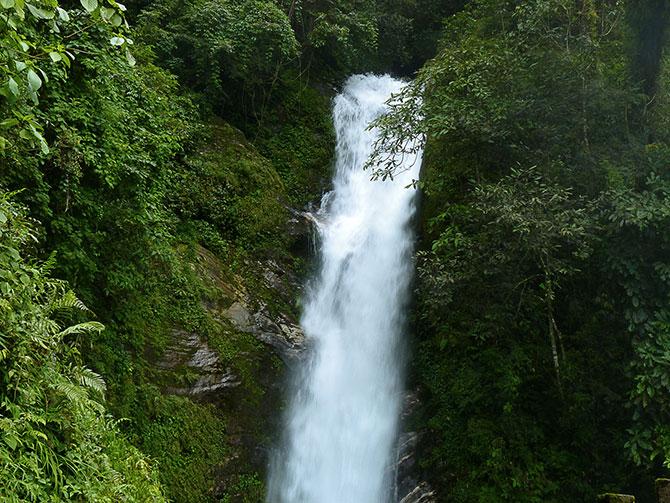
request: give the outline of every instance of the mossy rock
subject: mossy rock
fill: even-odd
[[[599,495],[597,501],[600,503],[635,503],[636,499],[635,496],[629,495],[618,494],[610,493]]]
[[[215,473],[228,463],[234,455],[226,441],[227,429],[225,419],[212,405],[196,403],[185,397],[163,395],[155,387],[145,386],[140,391],[143,397],[144,416],[142,421],[136,424],[133,432],[139,442],[140,449],[157,461],[163,486],[171,500],[182,503],[216,501]]]
[[[262,246],[279,239],[281,235],[278,231],[288,219],[288,213],[283,203],[286,199],[284,183],[269,160],[262,156],[240,131],[222,121],[208,125],[205,132],[206,138],[196,154],[186,159],[187,169],[181,172],[180,193],[176,195],[178,209],[186,220],[200,220],[214,225],[223,238],[251,248]]]
[[[331,94],[320,92],[311,87],[302,85],[298,77],[283,79],[280,100],[260,129],[256,132],[254,142],[265,156],[271,160],[284,183],[290,204],[295,207],[302,207],[319,199],[322,190],[329,179],[335,147],[335,133],[331,116]]]
[[[655,484],[657,499],[657,503],[670,503],[670,479],[664,478],[656,479]]]

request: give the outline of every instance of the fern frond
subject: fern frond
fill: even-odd
[[[35,321],[34,330],[37,334],[42,335],[52,335],[58,332],[59,327],[57,323],[53,320],[46,318],[41,318]]]
[[[75,294],[72,290],[68,290],[61,296],[53,300],[50,304],[50,311],[52,312],[60,310],[75,309],[85,312],[90,312],[90,310]]]
[[[103,379],[100,375],[85,367],[81,367],[79,370],[79,381],[81,385],[94,391],[102,394],[106,391],[106,384]]]
[[[55,269],[57,264],[56,259],[56,252],[51,252],[48,258],[41,264],[40,271],[41,274],[46,277],[50,275],[51,272]]]
[[[67,400],[74,404],[81,405],[84,401],[88,399],[85,389],[78,385],[67,380],[60,380],[53,385],[54,389],[61,393]]]
[[[73,325],[61,331],[58,336],[63,338],[70,335],[74,335],[86,333],[96,332],[100,332],[104,329],[104,325],[98,322],[90,321]]]

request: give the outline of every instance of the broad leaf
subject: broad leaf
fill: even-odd
[[[36,72],[31,69],[29,69],[27,74],[28,82],[30,88],[34,91],[35,91],[39,90],[42,85],[42,79],[38,76]]]
[[[98,1],[96,0],[80,0],[81,5],[82,5],[87,12],[92,12],[96,10],[98,6]]]
[[[8,86],[13,95],[18,96],[19,94],[19,88],[17,83],[11,76],[8,81]]]

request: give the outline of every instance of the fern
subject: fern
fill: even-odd
[[[67,380],[63,379],[53,384],[53,388],[60,392],[68,401],[75,405],[79,406],[87,400],[88,396],[84,389],[80,386]]]
[[[70,326],[58,333],[57,336],[60,338],[64,338],[70,335],[76,335],[86,333],[96,332],[100,332],[104,329],[104,325],[98,322],[91,321],[89,322],[85,322]]]
[[[85,367],[79,367],[79,381],[81,385],[103,395],[106,390],[106,385],[104,381],[100,375]]]
[[[50,279],[45,273],[53,267],[53,259],[41,268],[24,262],[17,251],[35,235],[20,213],[0,191],[0,213],[11,219],[11,226],[0,226],[0,272],[11,289],[0,294],[0,471],[0,502],[46,501],[96,501],[105,502],[128,501],[164,501],[154,471],[120,433],[117,424],[109,419],[103,402],[106,386],[101,376],[82,365],[76,344],[67,338],[72,335],[98,333],[105,327],[94,320],[68,325],[68,311],[90,312],[64,282]],[[12,253],[1,253],[10,248]]]
[[[71,310],[75,309],[84,312],[90,312],[89,308],[79,299],[78,299],[73,291],[67,290],[61,297],[52,300],[49,306],[50,314],[62,310]]]

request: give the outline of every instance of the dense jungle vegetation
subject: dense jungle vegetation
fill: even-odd
[[[419,337],[414,372],[425,393],[420,423],[426,427],[422,460],[445,501],[594,501],[597,492],[623,491],[638,495],[640,501],[652,501],[653,476],[667,473],[669,452],[670,262],[670,170],[668,75],[663,52],[670,6],[667,2],[559,1],[510,2],[493,0],[473,3],[446,20],[438,54],[420,70],[403,103],[395,103],[393,114],[380,122],[389,134],[380,149],[402,150],[407,144],[406,123],[425,140],[423,246],[418,258],[416,328]],[[381,177],[392,175],[395,167],[387,163],[375,173]]]
[[[248,411],[257,407],[263,347],[251,338],[228,332],[203,305],[214,295],[193,264],[206,248],[235,276],[252,275],[253,260],[270,258],[304,269],[282,227],[291,211],[317,199],[330,168],[333,140],[329,114],[333,87],[355,72],[387,72],[415,79],[379,125],[385,134],[379,151],[401,151],[417,135],[425,142],[416,298],[413,308],[414,350],[410,381],[421,391],[422,405],[411,421],[423,433],[419,464],[444,502],[592,502],[601,491],[626,491],[652,502],[653,477],[666,474],[670,459],[670,71],[665,62],[670,1],[655,0],[141,0],[125,5],[113,0],[0,0],[0,500],[5,501],[263,501],[263,474],[244,460],[222,487],[214,483],[217,469],[235,456],[227,437],[237,411],[165,392],[165,377],[154,365],[174,329],[203,333],[227,364],[243,377]],[[394,165],[371,167],[371,176],[393,177]]]

